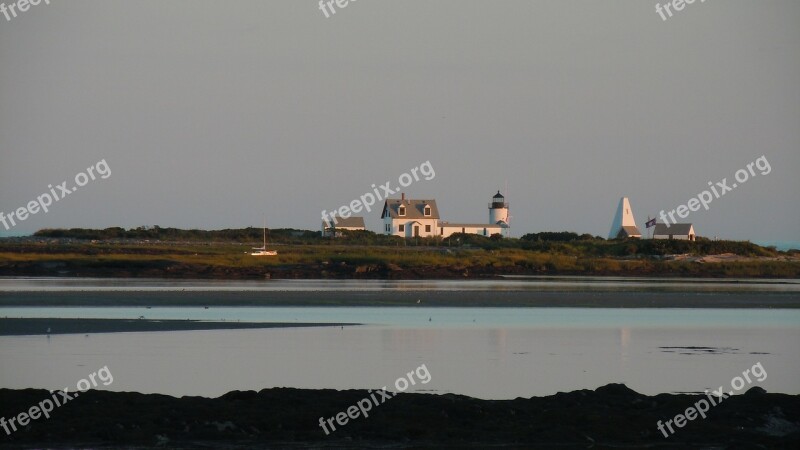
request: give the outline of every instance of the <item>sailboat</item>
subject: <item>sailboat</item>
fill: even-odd
[[[253,256],[275,256],[278,254],[276,250],[266,250],[266,225],[264,221],[263,242],[263,246],[259,248],[252,248],[257,251],[249,253]]]

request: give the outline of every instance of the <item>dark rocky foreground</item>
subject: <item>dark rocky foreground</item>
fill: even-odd
[[[767,394],[757,386],[710,409],[706,419],[696,418],[667,439],[656,429],[656,422],[670,420],[706,396],[663,394],[651,397],[638,394],[623,385],[612,384],[593,391],[584,390],[538,398],[490,401],[455,395],[401,394],[371,409],[367,418],[359,416],[326,437],[319,425],[319,418],[335,416],[369,395],[367,391],[304,390],[281,388],[229,393],[217,399],[90,391],[56,409],[49,419],[41,418],[8,436],[0,428],[0,448],[248,448],[252,447],[283,448],[464,448],[698,448],[732,449],[749,448],[800,448],[800,395]],[[46,390],[4,390],[0,390],[0,415],[8,419],[51,396]]]

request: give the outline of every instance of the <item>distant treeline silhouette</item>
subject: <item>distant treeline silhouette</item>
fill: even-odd
[[[252,227],[240,229],[206,230],[193,229],[163,228],[157,225],[125,229],[121,227],[114,227],[103,229],[85,229],[81,228],[63,229],[42,229],[33,234],[37,237],[60,238],[67,238],[85,240],[143,240],[162,241],[223,242],[244,242],[261,241],[263,229]],[[291,229],[277,229],[268,231],[271,239],[309,239],[319,236],[319,232]]]
[[[405,239],[395,236],[388,236],[368,231],[340,231],[340,236],[334,238],[321,236],[319,231],[285,228],[268,230],[270,244],[290,245],[318,245],[323,244],[381,246],[465,247],[493,250],[505,248],[540,251],[567,255],[600,257],[657,256],[680,254],[705,255],[731,253],[743,256],[775,256],[780,253],[773,248],[767,248],[745,241],[710,240],[700,237],[694,242],[678,240],[625,239],[607,240],[601,237],[571,232],[550,232],[528,233],[519,238],[504,238],[499,235],[488,237],[473,234],[457,233],[445,238],[415,238]],[[254,227],[238,229],[209,230],[166,228],[155,226],[144,226],[130,229],[115,227],[97,230],[80,228],[66,229],[45,229],[35,232],[35,237],[106,241],[122,240],[201,243],[220,242],[257,244],[261,242],[263,229]]]

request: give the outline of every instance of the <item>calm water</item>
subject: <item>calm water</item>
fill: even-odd
[[[560,276],[556,277],[528,276],[510,276],[500,280],[280,280],[258,281],[126,279],[0,277],[0,292],[37,291],[41,292],[78,291],[102,292],[107,291],[123,291],[127,292],[146,291],[168,292],[172,291],[221,292],[254,291],[292,291],[299,292],[330,291],[356,291],[360,292],[379,291],[545,291],[551,290],[565,291],[609,291],[630,290],[658,292],[677,292],[689,290],[693,292],[746,292],[763,291],[800,292],[800,279],[755,280],[751,279],[697,279],[689,278],[675,279],[653,278]]]
[[[642,393],[698,391],[730,384],[730,380],[760,361],[769,377],[758,385],[772,392],[800,393],[800,310],[717,309],[492,308],[294,307],[234,308],[213,306],[209,308],[125,308],[103,307],[49,308],[0,308],[0,317],[38,317],[135,318],[286,322],[357,322],[364,326],[287,329],[241,330],[0,337],[0,388],[64,388],[107,364],[115,381],[105,389],[179,395],[217,396],[234,389],[257,389],[282,386],[304,388],[373,388],[391,385],[395,380],[424,363],[430,371],[432,382],[410,388],[439,393],[449,392],[494,399],[542,395],[621,382]],[[0,280],[0,290],[49,290],[55,295],[64,290],[179,290],[294,289],[298,290],[359,289],[533,289],[529,283],[548,283],[544,280],[473,283],[459,282],[284,282],[134,282],[71,280],[4,280]],[[677,284],[693,286],[752,289],[751,283],[684,281]],[[626,281],[584,279],[574,282],[561,279],[555,283],[587,283],[599,289]],[[794,284],[763,283],[767,289],[793,290]],[[659,290],[663,280],[637,280]]]
[[[69,307],[14,307],[0,308],[0,317],[17,318],[87,318],[136,319],[143,316],[147,319],[265,322],[357,323],[372,327],[389,328],[456,328],[460,329],[513,328],[592,328],[659,327],[680,330],[686,328],[785,328],[800,327],[800,310],[762,309],[722,309],[672,308],[668,309],[636,308],[511,308],[507,307],[487,308],[417,307],[215,307],[207,309],[199,307]]]
[[[756,245],[767,246],[775,246],[778,250],[782,251],[786,251],[792,249],[800,249],[800,241],[755,241]]]

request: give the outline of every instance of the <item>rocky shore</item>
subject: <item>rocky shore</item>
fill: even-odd
[[[232,266],[178,263],[180,262],[164,261],[127,262],[123,265],[108,263],[80,264],[68,261],[45,262],[31,261],[0,262],[0,276],[64,277],[131,278],[198,279],[254,280],[273,279],[375,279],[398,280],[448,279],[487,279],[498,278],[505,275],[521,275],[550,274],[545,270],[532,270],[522,267],[460,266],[423,266],[403,269],[393,263],[365,264],[290,264],[266,267],[252,266],[238,267]],[[579,274],[566,272],[561,275]]]
[[[498,401],[477,399],[458,395],[401,394],[371,410],[369,416],[353,419],[327,436],[319,425],[320,417],[331,418],[370,394],[365,390],[336,391],[278,388],[256,391],[235,391],[214,399],[89,390],[53,412],[49,419],[39,418],[9,435],[0,430],[0,448],[248,448],[491,448],[720,448],[800,448],[800,395],[769,394],[757,386],[710,409],[705,419],[698,417],[666,438],[656,427],[657,421],[668,421],[706,396],[683,394],[641,395],[617,383],[591,390],[583,390],[542,397]],[[0,416],[8,419],[50,397],[48,390],[0,390]]]
[[[29,277],[54,277],[131,278],[257,280],[270,279],[364,279],[387,280],[422,280],[497,279],[509,276],[611,276],[679,278],[694,277],[721,278],[792,278],[798,276],[798,258],[741,258],[735,261],[722,262],[711,257],[693,259],[675,259],[693,264],[692,268],[672,266],[667,262],[654,261],[640,267],[610,270],[599,267],[591,270],[577,270],[561,269],[544,266],[531,267],[522,265],[504,266],[459,264],[446,266],[426,265],[402,268],[394,263],[350,264],[343,262],[332,264],[289,264],[266,266],[238,266],[183,263],[169,260],[112,262],[36,261],[0,261],[0,276]],[[749,263],[760,269],[753,273],[743,273],[725,265]],[[767,270],[770,264],[791,267],[788,272],[781,272],[777,275],[763,274],[760,270]]]

